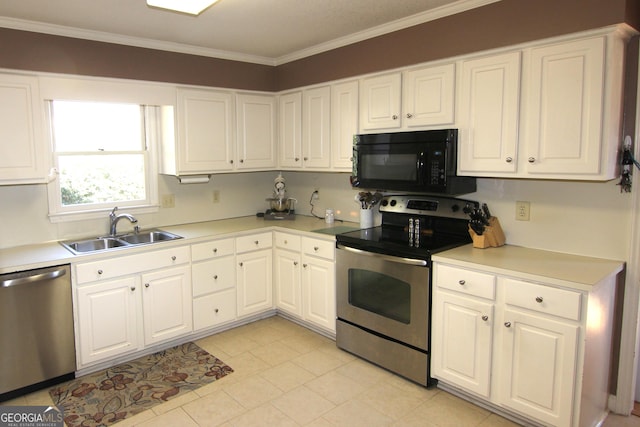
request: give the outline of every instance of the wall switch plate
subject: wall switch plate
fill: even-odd
[[[164,208],[174,208],[175,206],[175,198],[174,194],[164,194],[166,195],[162,195],[161,202],[161,207]]]
[[[215,203],[219,203],[220,201],[220,191],[218,190],[214,190],[212,194],[212,202]]]
[[[530,202],[526,201],[516,201],[516,220],[525,221],[529,221],[530,219]]]

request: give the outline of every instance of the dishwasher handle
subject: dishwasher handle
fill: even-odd
[[[32,283],[53,279],[64,276],[67,273],[65,268],[58,269],[41,273],[36,272],[32,275],[24,276],[22,274],[8,275],[16,278],[4,278],[0,279],[0,287],[5,288],[16,286],[25,285]]]

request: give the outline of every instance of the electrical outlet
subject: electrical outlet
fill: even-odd
[[[516,201],[516,220],[525,221],[529,221],[530,219],[530,202],[526,201]]]
[[[164,208],[174,208],[175,206],[175,198],[174,194],[164,194],[166,195],[162,195],[161,202],[161,207]]]
[[[212,202],[215,203],[219,203],[220,201],[220,191],[218,190],[214,190],[212,194]]]

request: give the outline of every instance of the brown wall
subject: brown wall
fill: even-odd
[[[85,40],[0,28],[0,68],[19,69],[35,71],[169,82],[231,88],[261,90],[281,90],[444,58],[461,54],[626,22],[640,29],[640,0],[503,0],[486,6],[437,20],[275,67]]]

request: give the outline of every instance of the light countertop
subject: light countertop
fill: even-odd
[[[588,291],[605,279],[617,274],[623,269],[625,264],[621,261],[575,255],[508,245],[495,248],[477,249],[470,244],[433,255],[432,260],[436,262],[440,262],[473,269],[479,269],[478,263],[484,270],[497,274],[510,275],[517,273],[518,278],[539,281],[543,280],[550,284],[584,290]]]
[[[158,228],[183,236],[183,239],[147,245],[115,249],[106,251],[89,253],[75,256],[56,241],[10,248],[0,249],[0,274],[62,264],[82,262],[116,256],[126,255],[205,241],[220,237],[264,230],[280,229],[284,231],[288,230],[310,235],[315,238],[333,240],[335,234],[353,229],[359,228],[358,223],[344,222],[335,222],[331,224],[326,224],[323,219],[307,216],[297,215],[294,220],[267,220],[254,216],[243,217],[171,226],[162,226]]]

